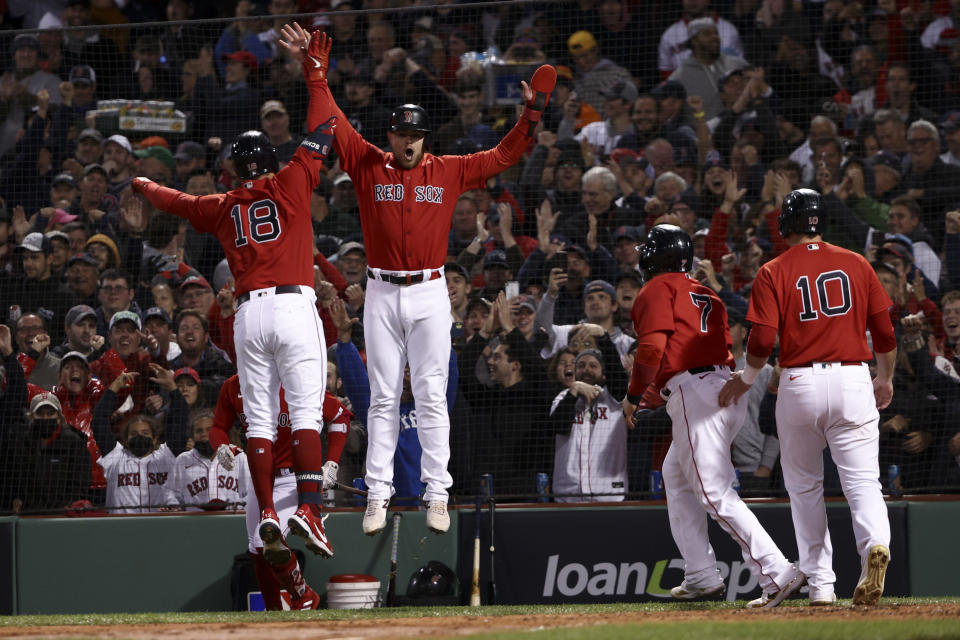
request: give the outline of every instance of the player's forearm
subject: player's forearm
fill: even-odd
[[[666,344],[666,335],[658,332],[638,337],[638,343],[627,393],[630,400],[633,404],[637,404],[648,386],[655,378],[659,370],[661,361]]]
[[[163,186],[153,182],[144,182],[139,184],[137,190],[156,208],[179,217],[189,218],[191,213],[197,212],[199,196],[191,196],[177,190]]]
[[[530,123],[521,117],[515,125],[494,148],[480,154],[482,167],[481,174],[482,179],[485,180],[502,172],[516,164],[521,158],[531,139],[526,133]]]
[[[876,353],[877,367],[877,378],[886,382],[892,382],[897,353],[897,348],[885,353]]]

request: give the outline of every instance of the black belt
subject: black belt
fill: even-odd
[[[814,366],[817,364],[827,364],[829,365],[838,364],[841,366],[862,366],[864,362],[860,361],[840,361],[839,363],[835,362],[810,362],[798,365],[791,365],[784,368],[805,368]]]
[[[413,274],[401,275],[390,274],[383,272],[380,273],[379,279],[369,267],[367,273],[369,278],[378,279],[393,284],[403,286],[420,283],[424,281],[424,276],[422,272],[418,272]],[[442,272],[438,269],[436,270],[430,270],[431,274],[427,281],[431,281],[440,278]]]
[[[687,370],[691,375],[695,375],[703,373],[711,372],[715,371],[718,367],[711,365],[704,366],[693,368]]]
[[[705,366],[697,367],[686,370],[689,374],[694,375],[711,372],[718,370],[718,366],[710,365]],[[672,393],[667,387],[663,387],[660,393],[663,398],[668,397]]]
[[[273,293],[276,294],[302,294],[301,285],[280,285],[275,287]],[[249,301],[251,296],[249,292],[241,295],[236,298],[236,302],[238,307],[248,301]],[[263,295],[269,295],[269,292],[262,292],[257,296],[259,297]]]

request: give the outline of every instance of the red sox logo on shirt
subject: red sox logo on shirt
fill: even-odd
[[[374,187],[374,200],[377,202],[399,202],[404,200],[405,192],[403,184],[376,184]],[[414,188],[414,196],[415,202],[425,202],[435,204],[442,204],[443,198],[444,187],[440,187],[431,185],[422,185]]]

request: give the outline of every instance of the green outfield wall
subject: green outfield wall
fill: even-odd
[[[101,518],[0,517],[0,614],[26,614],[231,610],[230,580],[235,556],[246,551],[244,515],[200,513],[185,515],[120,516]],[[664,588],[683,577],[662,504],[610,507],[558,508],[498,508],[496,515],[496,575],[501,604],[559,601],[593,602],[654,600],[664,597]],[[960,529],[960,501],[901,501],[889,503],[894,536],[891,590],[905,596],[959,596],[960,587],[944,569],[944,551]],[[465,601],[472,557],[475,510],[452,510],[452,530],[441,537],[426,531],[424,511],[404,511],[400,529],[397,592],[402,595],[413,572],[430,560],[441,560],[459,574],[458,600]],[[343,573],[364,573],[378,577],[385,585],[389,571],[390,530],[373,538],[361,535],[361,510],[335,510],[325,524],[336,556],[326,561],[307,554],[304,570],[309,583],[322,593],[330,576]],[[828,505],[840,597],[844,596],[856,564],[846,504]],[[738,586],[728,597],[741,598],[753,588],[735,547],[711,522],[711,538],[729,582]],[[760,504],[754,510],[787,555],[796,554],[787,504]],[[489,577],[489,522],[486,510],[481,517],[483,557],[481,583]],[[297,538],[291,544],[302,549]]]

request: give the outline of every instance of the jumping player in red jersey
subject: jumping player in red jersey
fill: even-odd
[[[632,313],[638,344],[628,394],[623,401],[624,413],[631,428],[637,405],[650,382],[666,401],[666,409],[671,419],[673,440],[664,461],[662,471],[672,535],[684,559],[685,576],[682,584],[670,590],[676,600],[692,600],[722,596],[724,587],[707,533],[707,513],[740,545],[744,560],[757,577],[764,595],[748,603],[747,607],[774,607],[804,584],[804,576],[782,553],[732,487],[735,477],[729,449],[744,420],[746,406],[718,407],[717,394],[729,377],[734,361],[725,306],[713,290],[700,284],[687,273],[693,261],[693,246],[688,234],[677,226],[662,224],[652,228],[645,243],[639,247],[641,270],[646,281],[635,300]]]
[[[254,567],[267,610],[278,610],[282,609],[281,588],[285,589],[291,597],[290,607],[296,609],[318,608],[319,597],[306,583],[295,555],[291,553],[286,564],[278,565],[267,562],[263,554],[263,544],[258,533],[258,505],[254,494],[248,490],[246,517],[248,550],[254,561]],[[276,418],[277,439],[274,445],[274,469],[272,473],[275,478],[272,497],[281,522],[293,514],[298,505],[295,477],[292,471],[291,425],[283,388],[280,392],[280,412]],[[247,425],[238,376],[234,375],[225,381],[220,390],[210,433],[210,444],[217,449],[222,464],[229,467],[230,455],[228,432],[238,419],[245,429]],[[325,392],[323,409],[323,420],[327,427],[328,448],[327,461],[324,465],[324,483],[328,486],[336,481],[337,466],[344,446],[352,415],[331,393]]]
[[[331,40],[317,31],[309,41],[306,32],[294,25],[283,32],[292,52],[297,42],[312,91],[318,86],[325,96],[324,113],[339,119],[334,144],[343,170],[352,178],[359,204],[369,268],[364,317],[371,396],[367,425],[369,438],[366,461],[369,496],[363,523],[364,534],[373,535],[385,528],[387,507],[392,494],[393,460],[398,438],[399,402],[402,391],[405,364],[409,361],[412,389],[417,406],[418,434],[422,449],[421,480],[426,484],[427,528],[440,534],[448,529],[447,499],[452,480],[447,468],[450,453],[448,408],[445,395],[450,355],[450,304],[443,273],[452,216],[458,196],[466,190],[482,187],[487,179],[514,165],[528,146],[555,84],[556,70],[544,64],[534,75],[529,86],[521,82],[526,108],[511,131],[491,150],[464,156],[434,156],[427,151],[430,128],[425,110],[416,105],[402,105],[392,112],[388,137],[392,152],[385,152],[366,141],[352,127],[332,99],[325,77]]]
[[[749,389],[773,348],[775,337],[779,332],[781,372],[776,409],[776,417],[785,485],[788,491],[799,552],[799,567],[808,577],[810,605],[828,605],[835,602],[832,550],[823,498],[823,448],[828,445],[838,470],[844,494],[850,506],[862,573],[853,597],[854,604],[875,605],[881,597],[889,558],[890,527],[879,480],[879,413],[892,399],[896,341],[888,312],[891,302],[866,258],[822,241],[821,234],[827,221],[820,194],[807,188],[791,192],[783,201],[779,219],[779,231],[791,248],[761,267],[754,281],[747,318],[753,325],[748,343],[747,365],[722,388],[719,404],[729,406]],[[868,362],[873,357],[864,332],[869,328],[877,361],[877,376],[871,381]]]
[[[287,522],[292,532],[305,538],[309,547],[328,557],[334,552],[325,535],[321,518],[322,450],[320,435],[326,366],[325,339],[315,303],[310,197],[325,170],[323,160],[331,149],[336,118],[317,119],[326,98],[311,87],[307,135],[287,166],[279,171],[276,153],[265,134],[253,130],[240,135],[233,145],[232,156],[241,187],[225,194],[190,196],[137,176],[131,185],[159,209],[189,219],[196,230],[214,234],[222,244],[234,279],[237,305],[234,335],[239,377],[248,425],[247,457],[257,501],[261,508],[259,530],[267,559],[276,564],[287,564],[290,556],[272,498],[273,454],[281,383],[289,402],[295,436],[292,449],[300,506]]]

